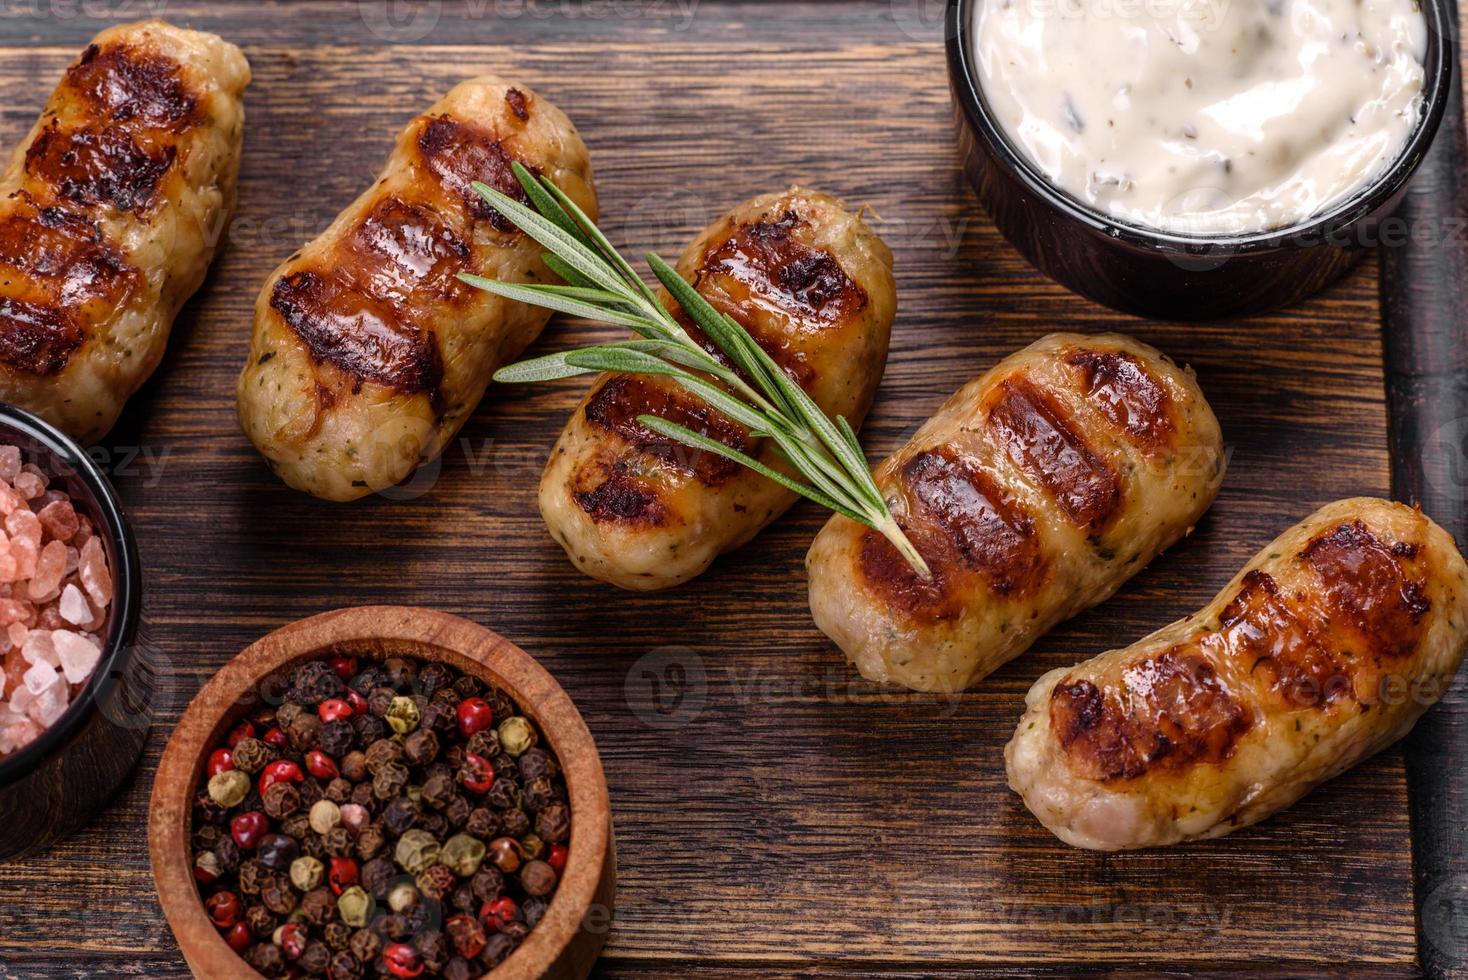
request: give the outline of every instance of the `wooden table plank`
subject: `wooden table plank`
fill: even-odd
[[[243,40],[254,66],[240,215],[208,285],[181,319],[166,363],[105,445],[115,464],[144,447],[116,478],[133,517],[148,577],[144,636],[165,667],[159,722],[136,780],[93,826],[49,854],[0,867],[0,975],[61,976],[88,969],[167,977],[183,971],[152,894],[143,836],[147,790],[166,733],[198,686],[236,651],[268,629],[328,607],[369,602],[416,602],[463,614],[497,629],[542,659],[580,706],[604,753],[619,838],[619,913],[601,968],[606,975],[772,975],[812,966],[912,975],[979,965],[1006,976],[1023,966],[1065,973],[1083,961],[1318,970],[1348,962],[1399,975],[1414,959],[1406,796],[1398,752],[1372,760],[1263,826],[1221,841],[1155,853],[1104,856],[1068,850],[1037,825],[1005,786],[1001,750],[1038,674],[1142,634],[1204,603],[1257,548],[1313,507],[1341,496],[1389,489],[1374,259],[1326,294],[1284,315],[1204,326],[1145,323],[1092,306],[1037,275],[998,237],[962,179],[953,145],[941,47],[916,3],[701,4],[684,30],[645,20],[471,16],[448,4],[435,31],[409,44],[384,44],[364,27],[357,3],[169,4],[168,16]],[[533,495],[543,456],[583,386],[493,392],[446,455],[429,494],[334,507],[292,493],[272,479],[237,428],[232,399],[257,287],[272,267],[353,197],[385,156],[396,128],[460,78],[487,69],[523,78],[570,113],[592,149],[608,232],[629,250],[674,252],[712,217],[743,198],[799,179],[871,207],[897,256],[901,306],[888,373],[863,441],[874,458],[893,450],[949,392],[1008,352],[1053,329],[1124,329],[1193,365],[1223,424],[1232,459],[1222,497],[1192,538],[1155,563],[1108,605],[1055,632],[976,691],[950,700],[882,692],[861,681],[810,624],[800,559],[822,516],[804,506],[700,580],[667,596],[632,597],[580,578],[542,529]],[[66,62],[97,23],[0,19],[0,142],[18,140]],[[536,350],[546,351],[614,332],[558,320]],[[676,691],[674,662],[698,683]]]

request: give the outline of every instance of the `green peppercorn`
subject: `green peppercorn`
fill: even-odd
[[[342,921],[347,925],[359,928],[366,925],[372,905],[372,898],[360,887],[354,885],[344,890],[337,900],[338,913]]]
[[[309,811],[309,824],[312,830],[321,835],[327,834],[339,824],[341,819],[341,810],[337,804],[327,799],[322,799],[314,804]]]
[[[470,877],[477,871],[486,854],[486,846],[482,841],[465,834],[456,834],[443,845],[440,856],[441,862],[449,867],[460,877]]]
[[[220,806],[233,807],[241,803],[249,793],[252,784],[249,776],[238,770],[232,769],[217,773],[210,778],[208,785],[208,796]]]
[[[324,867],[321,861],[309,856],[303,856],[292,862],[289,873],[292,884],[298,891],[309,892],[317,888],[321,885],[324,873]]]
[[[520,838],[521,847],[527,859],[533,860],[541,857],[545,850],[545,842],[537,834],[531,833]]]
[[[420,718],[420,712],[418,706],[409,696],[397,696],[392,700],[384,718],[397,735],[405,735],[417,728]]]
[[[397,843],[394,855],[396,863],[406,871],[412,874],[418,874],[437,862],[439,858],[441,847],[432,835],[423,830],[413,829],[404,833]]]
[[[504,720],[498,727],[498,735],[502,750],[513,757],[518,757],[536,744],[536,735],[533,727],[527,719],[521,716],[513,716]]]

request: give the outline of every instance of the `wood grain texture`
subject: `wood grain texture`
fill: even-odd
[[[264,632],[324,609],[376,601],[432,606],[477,620],[538,656],[581,708],[605,761],[618,843],[618,917],[599,968],[603,976],[775,976],[812,969],[916,977],[981,967],[994,975],[1069,975],[1085,964],[1324,972],[1346,964],[1393,976],[1412,971],[1415,955],[1407,800],[1400,752],[1375,758],[1266,824],[1221,841],[1154,853],[1103,855],[1068,850],[1039,826],[1005,787],[1001,749],[1038,674],[1133,639],[1202,605],[1260,545],[1321,504],[1352,493],[1386,494],[1389,482],[1375,260],[1300,309],[1243,323],[1178,326],[1130,320],[1084,302],[1037,275],[998,237],[962,180],[953,144],[936,3],[700,3],[685,25],[671,6],[593,20],[562,4],[444,4],[430,33],[403,44],[374,34],[356,2],[212,4],[174,0],[167,16],[242,43],[254,66],[239,216],[208,284],[179,320],[166,362],[104,445],[134,523],[148,580],[143,633],[162,669],[158,724],[136,778],[94,825],[47,855],[0,867],[0,976],[183,975],[185,970],[153,896],[145,845],[147,794],[166,732],[211,673]],[[1047,331],[1121,329],[1193,366],[1222,423],[1232,459],[1221,498],[1196,532],[1101,608],[1058,630],[973,692],[950,700],[881,691],[861,681],[809,622],[800,560],[824,515],[801,505],[746,549],[673,594],[635,598],[580,577],[544,531],[534,501],[542,461],[585,383],[493,390],[441,462],[407,490],[342,507],[311,500],[274,481],[236,426],[232,399],[257,291],[267,272],[360,192],[402,123],[463,77],[486,70],[522,77],[571,115],[591,149],[609,235],[632,252],[674,254],[712,217],[745,198],[798,180],[867,206],[895,254],[900,300],[891,363],[862,440],[874,459],[893,451],[954,388]],[[67,61],[101,24],[98,20],[0,17],[0,142],[19,140]],[[532,354],[620,333],[557,319]]]

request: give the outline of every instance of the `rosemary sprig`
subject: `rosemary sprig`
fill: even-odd
[[[721,413],[773,443],[774,450],[803,480],[794,479],[717,440],[656,416],[638,416],[643,426],[673,441],[732,460],[817,503],[885,535],[924,581],[932,578],[928,566],[896,522],[874,480],[853,430],[842,416],[832,421],[735,320],[717,311],[660,257],[650,253],[645,259],[658,282],[737,370],[732,370],[697,343],[584,212],[554,184],[514,162],[513,168],[534,209],[482,183],[472,185],[485,201],[548,250],[545,261],[566,285],[508,283],[468,274],[458,276],[468,284],[503,297],[574,316],[629,327],[639,339],[595,345],[523,361],[497,370],[493,380],[506,383],[536,382],[605,371],[668,377]]]

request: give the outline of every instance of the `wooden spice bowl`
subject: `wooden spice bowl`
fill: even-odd
[[[494,632],[459,617],[422,608],[371,606],[327,612],[283,627],[253,643],[217,673],[192,701],[168,742],[153,785],[148,831],[152,868],[162,908],[188,964],[198,977],[259,977],[228,945],[207,916],[194,880],[191,835],[192,803],[210,752],[245,714],[261,705],[261,682],[292,664],[340,653],[378,661],[396,655],[443,663],[505,690],[540,730],[561,763],[571,808],[572,831],[567,866],[545,915],[511,956],[492,971],[493,980],[584,978],[590,973],[610,928],[615,886],[615,853],[608,793],[599,754],[578,710],[555,680],[527,653]]]

